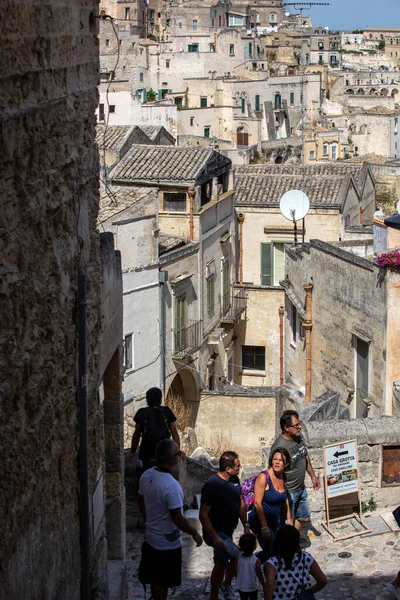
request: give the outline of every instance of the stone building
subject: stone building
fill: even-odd
[[[285,308],[285,380],[300,386],[305,392],[306,402],[330,390],[339,392],[341,402],[349,406],[351,417],[367,417],[378,418],[383,415],[398,414],[398,408],[393,395],[393,386],[400,378],[398,363],[397,339],[400,333],[398,318],[396,312],[399,301],[400,278],[398,273],[382,270],[372,260],[359,257],[342,249],[339,244],[328,244],[319,240],[313,240],[308,244],[295,248],[286,249],[283,285],[286,293]]]
[[[234,380],[236,384],[262,386],[278,385],[283,379],[282,348],[279,343],[283,338],[283,316],[284,292],[280,282],[284,277],[284,260],[286,244],[293,242],[293,224],[284,218],[279,209],[279,202],[284,193],[291,189],[302,189],[301,167],[296,165],[251,165],[236,169],[236,206],[239,222],[239,281],[247,295],[246,322],[240,321],[235,330],[236,339]],[[375,209],[374,180],[369,167],[331,163],[305,167],[305,192],[310,200],[310,210],[305,220],[304,240],[308,241],[317,236],[327,241],[336,241],[347,238],[351,233],[346,231],[345,223],[359,226],[361,215],[365,215],[365,222],[371,223]],[[302,239],[304,225],[298,221],[298,241]],[[355,237],[363,237],[357,230]]]
[[[1,521],[3,528],[1,551],[0,597],[10,600],[48,598],[122,598],[125,553],[121,381],[122,291],[121,266],[110,236],[99,236],[96,226],[99,199],[98,186],[98,155],[95,143],[95,114],[99,70],[97,28],[98,3],[85,0],[65,2],[23,2],[23,20],[20,5],[9,3],[7,10],[7,27],[3,32],[3,67],[0,82],[2,100],[1,143],[2,198],[1,325],[1,374],[2,408],[0,447],[2,473]]]
[[[234,195],[230,160],[209,148],[133,146],[109,174],[111,194],[116,194],[117,201],[107,198],[101,214],[102,226],[115,234],[122,257],[124,288],[124,327],[125,349],[129,349],[126,365],[124,388],[127,415],[136,412],[148,386],[157,385],[163,388],[168,403],[189,406],[193,420],[197,412],[201,388],[218,388],[220,380],[227,378],[233,353],[233,328],[245,308],[245,297],[233,289],[236,276],[236,261]]]

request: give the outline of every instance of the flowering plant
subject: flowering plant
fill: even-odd
[[[377,257],[376,261],[379,266],[391,270],[400,270],[400,249],[395,249],[380,253]]]

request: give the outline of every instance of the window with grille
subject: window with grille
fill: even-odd
[[[186,212],[186,193],[170,193],[164,192],[164,211],[171,212]]]
[[[242,345],[242,370],[254,370],[265,371],[265,346],[254,346]]]
[[[126,370],[131,369],[133,369],[133,334],[129,334],[125,336],[124,341],[124,366]]]

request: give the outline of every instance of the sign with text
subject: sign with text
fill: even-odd
[[[357,441],[353,440],[335,444],[324,447],[324,464],[326,483],[327,497],[330,498],[341,495],[355,492],[359,492],[358,454],[357,449]]]

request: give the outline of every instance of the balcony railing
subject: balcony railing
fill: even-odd
[[[190,354],[200,346],[201,336],[201,320],[196,321],[190,320],[188,322],[188,326],[177,331],[174,331],[174,357],[182,358]]]
[[[228,306],[223,307],[220,319],[221,323],[236,323],[239,319],[242,313],[246,310],[247,304],[247,296],[244,290],[233,290],[230,297],[230,301]]]

